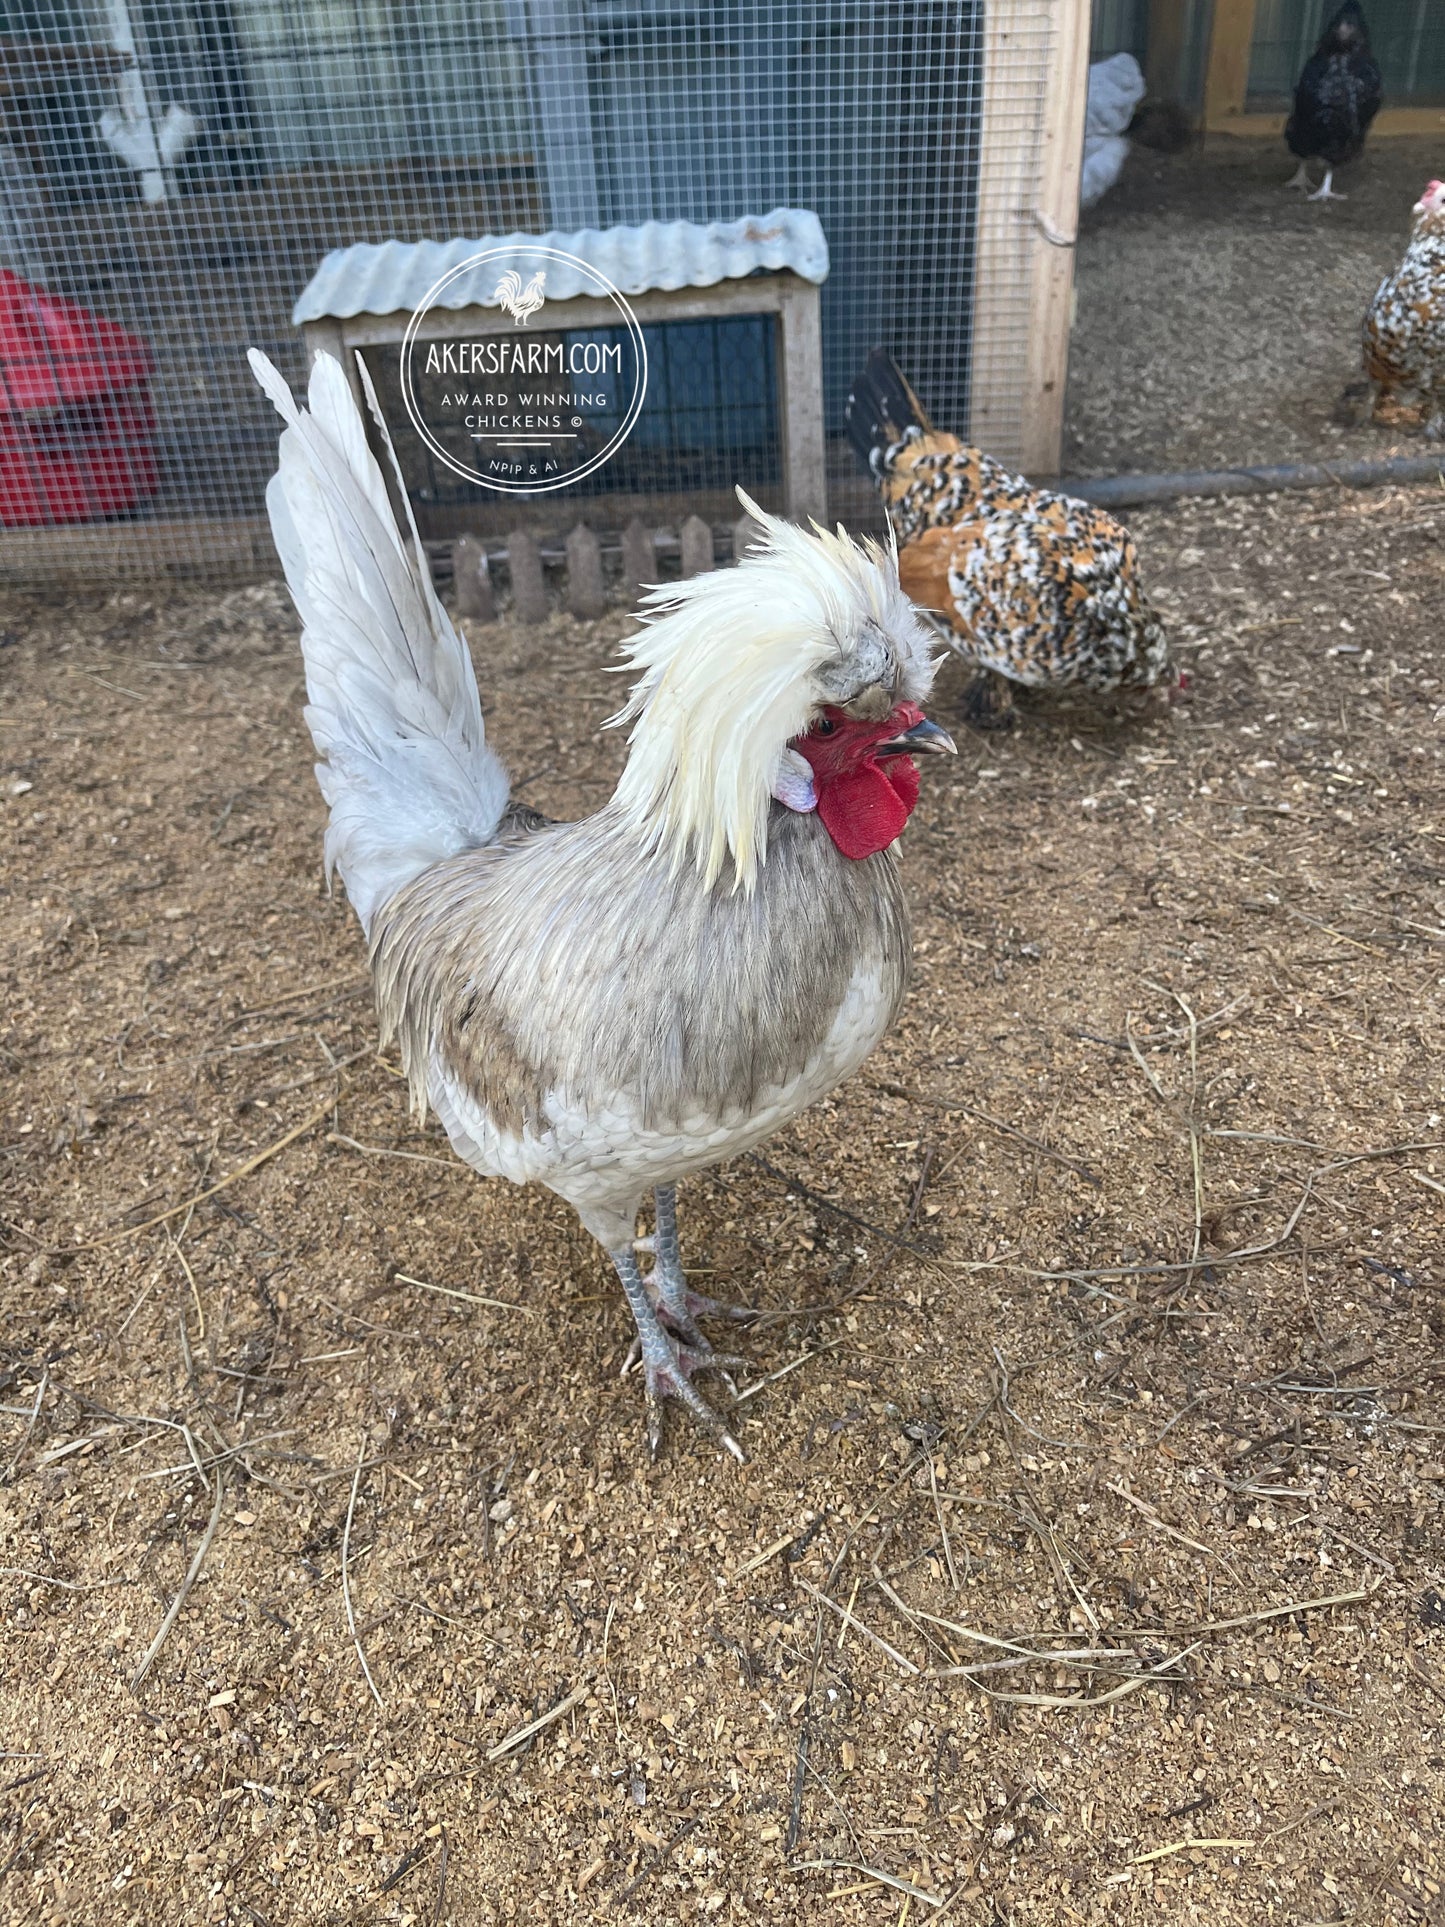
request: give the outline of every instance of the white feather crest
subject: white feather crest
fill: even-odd
[[[811,533],[764,512],[739,487],[738,498],[765,536],[735,567],[650,591],[644,629],[621,645],[626,667],[643,671],[612,725],[632,724],[629,758],[613,799],[650,849],[670,850],[675,867],[691,857],[709,888],[731,856],[736,886],[751,892],[766,854],[769,807],[780,762],[790,742],[806,732],[824,703],[845,701],[872,681],[884,681],[895,701],[923,699],[932,684],[935,665],[926,631],[899,584],[895,551],[813,525]]]

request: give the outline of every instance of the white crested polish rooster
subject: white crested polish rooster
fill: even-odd
[[[481,1174],[542,1182],[568,1202],[611,1259],[637,1326],[653,1456],[661,1445],[663,1400],[675,1396],[714,1439],[741,1459],[742,1449],[691,1381],[695,1373],[742,1362],[713,1351],[696,1321],[724,1309],[688,1290],[679,1256],[674,1190],[678,1180],[756,1145],[858,1069],[889,1027],[905,992],[910,924],[893,847],[919,795],[913,752],[954,747],[921,710],[934,675],[928,633],[900,589],[895,559],[874,545],[793,527],[746,504],[767,537],[738,567],[651,591],[647,621],[623,649],[638,678],[617,722],[631,724],[629,758],[611,801],[588,819],[555,825],[509,803],[508,774],[487,742],[471,659],[399,528],[341,365],[318,356],[303,411],[274,367],[253,350],[251,368],[287,423],[267,501],[277,547],[299,612],[318,780],[331,814],[324,844],[328,872],[339,870],[368,941],[383,1036],[398,1038],[415,1107],[434,1109],[458,1155]],[[655,1269],[644,1278],[634,1250],[638,1211],[648,1190],[656,1195]]]

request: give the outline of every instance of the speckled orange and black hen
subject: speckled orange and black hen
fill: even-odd
[[[1158,683],[1168,664],[1166,636],[1143,591],[1133,538],[1110,514],[1083,501],[1030,485],[960,438],[935,429],[906,379],[885,350],[875,348],[847,403],[848,432],[879,488],[897,536],[901,584],[916,604],[940,617],[947,642],[980,670],[966,697],[969,720],[979,727],[1001,726],[1011,720],[1011,683],[1041,689],[1075,688],[1100,693]]]
[[[1374,418],[1385,425],[1420,426],[1431,439],[1445,439],[1445,182],[1432,180],[1415,206],[1411,239],[1400,265],[1380,286],[1364,321],[1364,366],[1376,387]]]

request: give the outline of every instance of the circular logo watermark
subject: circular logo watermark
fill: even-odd
[[[622,293],[591,264],[562,250],[532,245],[484,249],[453,268],[430,289],[410,318],[400,353],[401,391],[409,419],[431,454],[453,474],[489,490],[528,496],[565,488],[595,473],[620,450],[641,414],[647,384],[647,356],[641,327]],[[463,335],[444,331],[451,318],[445,298],[461,278],[476,276],[485,288],[486,321]],[[566,309],[578,295],[606,303],[606,313],[583,326]],[[567,287],[565,298],[549,293],[548,281]]]

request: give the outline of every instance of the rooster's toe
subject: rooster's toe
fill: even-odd
[[[663,1438],[665,1400],[675,1398],[683,1405],[700,1428],[743,1464],[747,1455],[719,1416],[690,1382],[695,1372],[714,1369],[726,1375],[728,1368],[741,1368],[746,1361],[736,1356],[714,1352],[710,1347],[686,1345],[670,1339],[666,1355],[648,1357],[644,1346],[645,1391],[648,1417],[649,1450],[654,1463],[660,1455]]]

